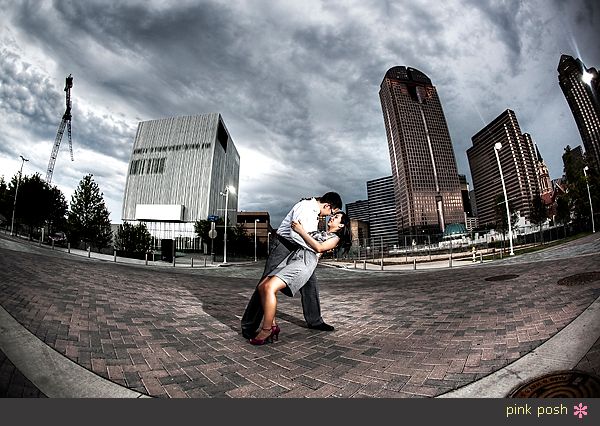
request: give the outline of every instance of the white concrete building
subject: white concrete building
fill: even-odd
[[[205,220],[211,215],[224,217],[226,196],[221,195],[229,185],[228,206],[228,222],[235,226],[238,207],[237,192],[239,181],[240,157],[219,113],[211,113],[193,116],[176,117],[140,122],[137,130],[127,176],[122,213],[122,221],[145,222],[154,239],[195,239],[194,221]]]

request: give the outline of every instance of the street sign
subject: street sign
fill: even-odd
[[[209,215],[208,217],[208,221],[212,222],[216,222],[219,218],[218,216],[214,215]]]
[[[217,234],[216,230],[212,229],[213,230],[210,230],[208,234],[209,238],[213,239],[216,238]]]

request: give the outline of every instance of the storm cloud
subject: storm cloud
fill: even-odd
[[[593,1],[477,1],[473,0],[429,1],[170,1],[0,1],[3,12],[0,22],[0,175],[10,178],[20,168],[19,154],[30,158],[23,172],[45,174],[56,131],[64,110],[64,78],[73,73],[73,139],[75,162],[70,161],[64,139],[52,180],[69,196],[85,173],[93,173],[105,196],[113,221],[119,221],[127,166],[138,121],[220,111],[241,155],[239,202],[240,210],[268,210],[276,223],[298,198],[336,189],[347,203],[366,198],[366,181],[392,174],[378,92],[382,78],[389,67],[400,65],[415,67],[429,76],[438,89],[454,145],[459,171],[471,178],[466,155],[471,136],[507,108],[515,110],[523,131],[531,134],[549,166],[552,177],[561,176],[563,147],[582,143],[558,84],[556,69],[561,53],[580,57],[588,67],[600,65],[600,48],[597,42],[598,10]]]

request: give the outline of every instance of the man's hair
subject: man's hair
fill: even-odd
[[[317,198],[317,200],[321,203],[326,203],[331,205],[333,209],[341,209],[343,204],[342,200],[339,194],[335,192],[327,192],[322,196]]]

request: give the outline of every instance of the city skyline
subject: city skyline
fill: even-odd
[[[271,3],[203,2],[199,5],[182,2],[88,2],[84,5],[55,2],[0,2],[4,12],[0,20],[1,77],[0,172],[7,181],[19,171],[19,154],[31,159],[22,173],[44,175],[64,106],[64,78],[73,74],[72,111],[74,162],[70,161],[64,139],[57,159],[53,179],[68,199],[84,174],[93,173],[106,199],[113,223],[119,221],[128,163],[139,121],[213,112],[222,113],[241,156],[239,208],[248,211],[269,211],[275,227],[294,202],[302,196],[319,195],[331,189],[339,191],[346,203],[366,198],[366,182],[391,174],[378,90],[387,68],[400,64],[419,69],[434,81],[443,105],[459,171],[472,183],[466,155],[471,136],[508,107],[517,113],[521,126],[532,135],[554,178],[562,175],[561,153],[566,145],[573,147],[582,144],[575,122],[559,86],[556,67],[562,53],[578,58],[588,67],[600,67],[600,47],[595,40],[600,14],[595,2],[495,2],[449,1],[443,5],[427,1],[411,2],[409,9],[401,3],[371,2],[333,2]]]

